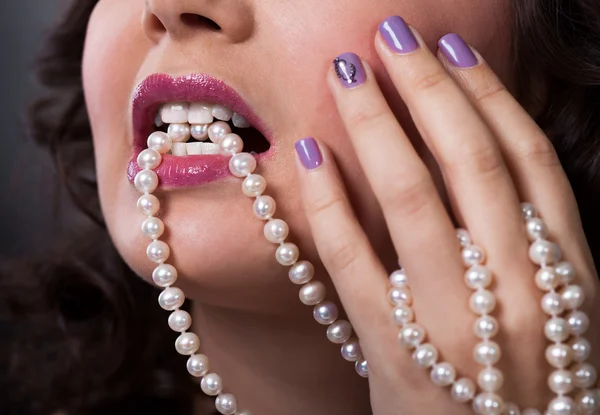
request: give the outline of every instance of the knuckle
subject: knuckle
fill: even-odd
[[[337,207],[343,205],[343,196],[339,192],[335,191],[324,191],[310,198],[307,202],[307,211],[314,215],[320,215],[329,212],[333,210]]]
[[[517,143],[516,154],[520,159],[525,160],[529,163],[533,163],[545,167],[555,167],[560,166],[560,161],[554,147],[548,138],[541,134],[538,136],[530,139],[518,140]]]
[[[353,243],[347,238],[332,238],[330,244],[323,248],[323,260],[326,261],[331,269],[338,273],[351,269],[357,260],[358,259],[357,244]]]
[[[429,73],[421,74],[417,75],[413,80],[412,84],[414,89],[418,92],[423,92],[433,88],[450,81],[450,77],[444,70],[440,68],[436,68],[435,70]]]
[[[391,182],[382,193],[381,201],[383,209],[388,209],[392,214],[404,217],[415,217],[429,202],[432,194],[435,190],[429,175],[425,173],[421,173],[413,176],[410,180],[401,176],[393,178]]]
[[[349,128],[354,129],[360,126],[377,125],[386,117],[390,114],[382,108],[378,107],[374,107],[362,105],[359,106],[350,111],[347,121]]]
[[[506,93],[507,91],[503,84],[496,80],[492,81],[485,82],[481,85],[476,86],[472,92],[473,97],[478,101],[482,102]]]
[[[479,142],[474,144],[462,146],[457,152],[444,160],[444,166],[451,172],[459,172],[478,175],[482,176],[493,175],[502,171],[504,167],[504,163],[499,151],[494,146],[488,145],[483,145]]]

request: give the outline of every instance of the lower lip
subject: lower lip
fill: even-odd
[[[229,157],[217,155],[207,155],[181,156],[163,155],[161,164],[155,171],[158,175],[161,188],[176,188],[198,186],[212,182],[227,177],[233,177],[229,170]],[[137,163],[137,153],[128,164],[127,174],[129,179],[132,182],[139,171],[141,170]]]

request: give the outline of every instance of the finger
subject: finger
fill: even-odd
[[[497,273],[501,269],[507,285],[517,282],[522,285],[523,264],[527,259],[527,242],[522,224],[519,198],[499,148],[492,133],[462,90],[453,80],[417,34],[408,27],[400,17],[392,17],[383,22],[375,42],[377,50],[395,86],[408,107],[418,129],[440,166],[457,207],[476,243],[491,254],[487,265]],[[474,66],[478,64],[476,58],[461,49],[458,58],[462,66]],[[460,46],[455,37],[446,37],[447,41]],[[411,46],[399,49],[398,43]]]
[[[456,340],[457,346],[449,345],[447,349],[458,349],[459,353],[448,352],[448,357],[457,358],[462,354],[461,339],[455,333],[465,331],[463,318],[470,318],[464,306],[468,298],[468,291],[464,285],[455,281],[465,272],[458,254],[458,245],[454,228],[428,171],[393,114],[376,82],[371,69],[354,54],[346,53],[337,57],[327,79],[340,115],[363,170],[382,209],[396,250],[409,277],[416,301],[414,307],[419,320],[429,331],[432,341],[450,343]],[[448,313],[457,315],[457,320],[443,321],[437,317]],[[437,305],[435,314],[429,309],[431,304]]]
[[[471,68],[461,68],[454,64],[453,60],[446,58],[443,53],[439,53],[439,57],[451,75],[468,95],[496,137],[507,164],[517,186],[522,200],[533,203],[539,211],[551,230],[552,236],[564,248],[565,256],[577,264],[592,264],[591,253],[582,247],[587,246],[581,224],[575,199],[570,185],[551,142],[535,122],[505,87],[500,80],[478,53],[474,51],[481,64]],[[589,280],[594,278],[588,273],[582,273]]]
[[[385,301],[387,289],[387,272],[377,257],[353,212],[333,160],[325,149],[321,149],[314,138],[306,138],[296,143],[297,157],[297,168],[304,207],[314,240],[322,261],[329,273],[347,313],[361,339],[362,348],[376,349],[379,339],[389,337],[391,328],[390,307]]]

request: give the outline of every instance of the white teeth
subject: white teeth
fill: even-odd
[[[198,103],[191,103],[189,107],[188,117],[186,121],[192,124],[209,124],[213,122],[212,105],[202,102]]]
[[[232,117],[232,122],[235,127],[242,128],[248,128],[251,126],[250,125],[246,119],[240,115],[236,113],[234,113]]]
[[[232,110],[226,107],[221,105],[215,104],[212,108],[212,114],[216,119],[224,121],[229,121],[231,118],[233,114]]]
[[[218,144],[212,143],[200,143],[204,146],[202,148],[203,154],[208,155],[216,155],[220,154],[220,149]]]
[[[154,123],[156,127],[160,127],[164,124],[161,118],[161,113],[160,111],[156,114],[155,118]]]
[[[184,102],[177,102],[171,103],[164,104],[161,108],[160,112],[162,121],[166,124],[181,123],[188,123],[188,118],[189,104]]]
[[[208,125],[204,124],[195,124],[191,126],[191,135],[194,139],[202,141],[208,138]]]
[[[176,142],[174,142],[171,147],[171,151],[174,156],[183,156],[187,155],[187,148],[186,143]]]
[[[185,123],[179,124],[170,124],[168,128],[167,133],[173,142],[186,142],[191,138],[190,128],[189,124]]]
[[[193,142],[191,143],[186,143],[187,154],[190,155],[201,155],[202,153],[202,145],[205,143],[197,142]]]

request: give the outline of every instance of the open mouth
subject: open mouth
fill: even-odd
[[[176,78],[163,74],[155,74],[147,78],[137,87],[133,97],[132,110],[134,136],[133,149],[133,156],[129,163],[127,173],[131,182],[140,169],[136,161],[139,154],[146,148],[153,148],[163,154],[163,160],[156,172],[163,188],[199,185],[229,176],[228,162],[233,150],[251,153],[259,160],[273,149],[268,138],[269,132],[236,92],[223,82],[207,75],[192,75]]]

